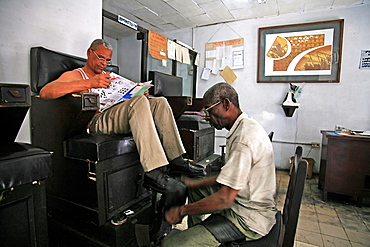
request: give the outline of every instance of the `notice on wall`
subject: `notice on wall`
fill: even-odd
[[[362,69],[370,69],[370,50],[361,50],[361,55],[360,64],[359,68]]]
[[[176,59],[176,43],[174,41],[170,40],[168,40],[168,45],[167,50],[168,54],[168,58],[174,60]]]
[[[182,63],[186,64],[190,64],[190,58],[189,49],[185,47],[182,47]]]
[[[148,41],[148,47],[150,55],[154,58],[162,60],[166,60],[167,58],[167,50],[168,38],[167,38],[163,36],[162,35],[150,30],[149,32]]]
[[[213,74],[216,74],[218,70],[223,70],[227,65],[232,69],[239,69],[244,67],[244,38],[239,38],[241,39],[237,39],[225,41],[209,43],[206,43],[206,58],[205,67],[211,69]]]
[[[182,46],[176,43],[175,45],[176,55],[176,61],[180,62],[184,61],[183,60],[182,54],[183,56],[182,50]]]
[[[202,73],[201,78],[203,80],[208,80],[210,76],[211,70],[210,68],[204,68]]]
[[[194,63],[194,65],[199,66],[200,56],[199,52],[198,54],[197,52],[196,57]]]

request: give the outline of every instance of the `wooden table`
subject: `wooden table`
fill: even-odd
[[[344,135],[338,134],[333,131],[322,130],[322,145],[321,160],[319,178],[319,188],[323,190],[323,200],[326,201],[328,192],[338,193],[357,197],[357,205],[361,207],[365,183],[365,177],[370,175],[370,136],[363,136],[358,134],[354,135]]]

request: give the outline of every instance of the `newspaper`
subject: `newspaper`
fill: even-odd
[[[149,88],[154,85],[150,81],[142,83],[136,83],[124,77],[113,72],[110,73],[111,81],[111,85],[107,88],[92,89],[91,92],[100,94],[100,111],[106,110],[114,105],[131,98],[137,95],[143,95]]]

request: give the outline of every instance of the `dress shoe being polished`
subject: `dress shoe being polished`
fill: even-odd
[[[169,180],[174,179],[167,175],[165,170],[163,170],[165,169],[161,167],[145,173],[144,176],[144,182],[143,186],[147,188],[153,189],[154,191],[162,193],[165,193],[167,184],[168,184]]]
[[[164,206],[166,210],[174,206],[180,206],[185,204],[187,195],[187,187],[182,183],[172,178],[167,175],[164,168],[160,167],[149,172],[146,172],[144,176],[144,182],[143,186],[151,189],[155,191],[164,194],[165,202]]]
[[[164,206],[164,212],[172,207],[185,205],[187,196],[188,194],[188,189],[186,185],[174,179],[170,179],[167,184],[166,188],[166,192],[162,195],[166,196],[163,198],[165,199]]]
[[[205,168],[201,166],[192,164],[190,161],[186,161],[184,160],[181,162],[170,162],[169,167],[169,172],[170,176],[174,176],[172,177],[184,175],[188,177],[202,177],[206,175]]]

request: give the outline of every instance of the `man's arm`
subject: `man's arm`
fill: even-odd
[[[91,88],[107,88],[110,84],[110,78],[109,73],[103,74],[99,74],[91,78],[86,80],[82,79],[80,73],[77,71],[67,71],[61,75],[58,79],[47,84],[41,89],[40,94],[41,98],[46,99],[53,99],[58,98],[70,93],[85,92]]]
[[[187,187],[192,188],[207,187],[212,186],[217,184],[216,180],[217,178],[217,176],[212,176],[214,177],[210,177],[199,179],[191,179],[187,177],[182,177],[182,181]]]
[[[171,224],[175,224],[181,222],[182,218],[187,215],[198,215],[203,214],[210,213],[224,209],[229,208],[233,203],[239,191],[227,186],[222,185],[219,191],[199,201],[179,207],[174,207],[167,211],[165,215],[167,222]]]

